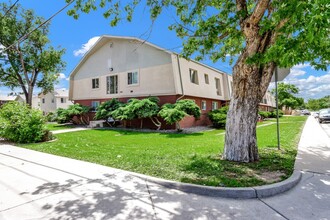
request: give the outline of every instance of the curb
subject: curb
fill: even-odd
[[[138,174],[134,174],[134,176],[139,177],[145,180],[171,189],[175,189],[183,192],[212,197],[236,198],[243,199],[261,198],[273,196],[287,191],[295,186],[301,179],[302,175],[300,171],[295,170],[291,176],[287,179],[281,182],[263,186],[251,187],[239,187],[235,188],[227,187],[220,187],[204,186],[193,184],[171,181],[153,177]]]

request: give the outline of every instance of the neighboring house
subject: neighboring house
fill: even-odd
[[[40,109],[40,98],[37,96],[33,96],[32,99],[32,106],[30,107],[37,109],[41,110]],[[15,99],[15,101],[22,102],[24,102],[25,104],[26,100],[26,99],[24,95],[17,95]]]
[[[0,95],[0,106],[10,101],[14,101],[16,97],[14,96],[10,96]]]
[[[274,96],[268,91],[267,91],[262,100],[262,101],[259,105],[259,110],[262,111],[273,111],[276,107],[276,102]]]
[[[187,117],[179,123],[182,128],[200,125],[206,125],[210,123],[207,117],[207,112],[214,109],[217,109],[227,104],[230,99],[232,83],[232,76],[225,73],[219,70],[193,60],[186,60],[175,53],[161,48],[143,40],[131,37],[102,36],[84,56],[75,68],[70,75],[70,80],[69,99],[77,103],[91,107],[95,109],[100,103],[113,98],[117,98],[122,101],[126,101],[131,98],[143,98],[151,96],[156,96],[160,98],[160,104],[169,103],[174,103],[179,99],[191,99],[201,108],[202,112],[200,120],[196,120],[192,117]]]
[[[39,96],[40,100],[40,108],[45,114],[51,112],[55,112],[57,108],[62,108],[66,109],[69,106],[73,104],[68,98],[68,90],[64,89],[59,89],[61,90],[56,90],[53,92],[52,92],[45,94],[41,93]]]

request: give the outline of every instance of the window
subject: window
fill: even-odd
[[[92,101],[91,104],[91,111],[96,111],[98,107],[100,104],[100,102],[98,101]]]
[[[201,105],[201,110],[206,110],[207,108],[207,102],[204,100],[202,100]]]
[[[54,103],[54,98],[52,98],[51,102]]]
[[[96,89],[99,88],[99,78],[96,78],[92,79],[92,89]]]
[[[195,84],[199,84],[198,81],[198,75],[196,70],[190,69],[189,68],[190,74],[190,81]]]
[[[218,102],[214,101],[212,103],[212,110],[214,110],[218,109]]]
[[[267,100],[268,99],[264,98],[264,104],[267,104]]]
[[[217,95],[221,96],[222,95],[220,83],[220,79],[219,78],[215,78],[215,83],[216,87]]]
[[[107,94],[117,94],[118,92],[118,75],[114,75],[110,76],[107,76]]]
[[[61,98],[61,103],[66,103],[66,99],[65,98]]]
[[[43,103],[45,103],[45,99],[43,97],[42,102]]]
[[[128,72],[128,85],[138,84],[138,72]]]
[[[205,84],[209,84],[209,79],[208,74],[204,74]]]

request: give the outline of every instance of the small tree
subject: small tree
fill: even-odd
[[[75,105],[70,105],[67,110],[67,113],[70,118],[73,118],[75,115],[79,121],[79,123],[84,124],[88,124],[88,120],[85,120],[84,117],[86,116],[90,109],[88,106],[84,106],[79,104],[73,104]]]
[[[117,109],[123,105],[123,103],[119,101],[120,100],[114,98],[114,99],[109,100],[100,104],[100,106],[98,107],[94,118],[97,120],[104,120],[111,126],[108,119],[110,118],[114,118],[113,112]]]
[[[278,97],[279,107],[282,108],[283,106],[290,107],[294,109],[298,107],[300,107],[304,105],[304,101],[302,98],[296,97],[294,96],[299,93],[299,88],[292,84],[279,83],[278,86]],[[275,89],[273,89],[271,94],[275,94]]]
[[[194,101],[190,100],[181,100],[174,104],[164,104],[161,109],[159,113],[159,117],[160,116],[169,124],[174,124],[175,122],[177,130],[181,130],[179,122],[180,122],[185,116],[190,115],[194,116],[197,120],[200,116],[201,112],[199,108]]]
[[[224,107],[209,112],[208,115],[208,116],[212,123],[214,127],[219,128],[224,128],[226,126],[226,122],[227,114],[229,108],[228,106],[224,106]]]

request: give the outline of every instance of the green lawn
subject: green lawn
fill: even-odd
[[[306,117],[284,117],[280,119],[281,139],[281,151],[277,151],[276,124],[261,127],[257,129],[260,161],[255,163],[239,163],[220,160],[224,142],[223,130],[215,130],[192,134],[154,133],[147,133],[127,131],[105,130],[91,130],[78,132],[58,134],[56,142],[21,145],[22,147],[100,164],[108,166],[168,179],[204,185],[233,187],[262,185],[268,183],[263,177],[267,174],[273,174],[276,170],[284,174],[279,179],[285,179],[292,174],[297,149],[296,149]]]
[[[46,125],[46,129],[50,130],[51,131],[66,129],[72,128],[76,127],[74,125],[66,124],[49,123],[48,123]]]

